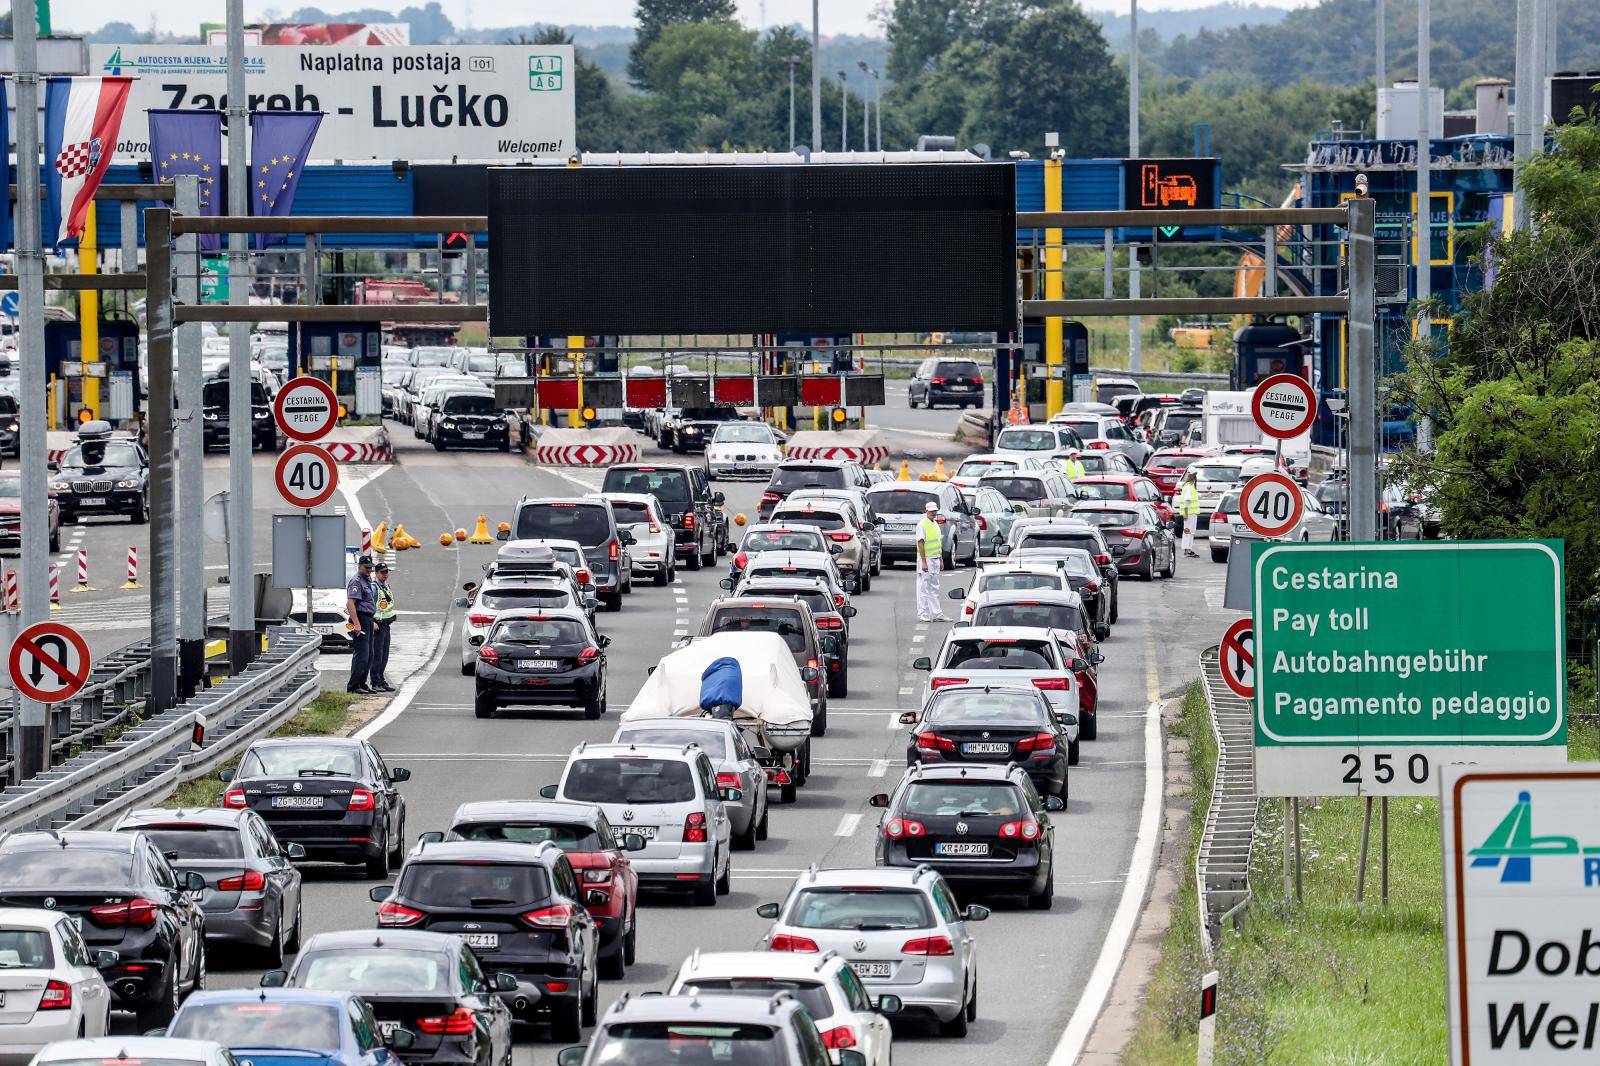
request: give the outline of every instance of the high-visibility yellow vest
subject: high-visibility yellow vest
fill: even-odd
[[[1191,482],[1185,482],[1178,494],[1178,509],[1180,514],[1186,517],[1200,514],[1200,498],[1195,485]]]
[[[921,558],[932,559],[942,555],[942,530],[938,524],[925,516],[920,523]]]
[[[1076,479],[1085,476],[1085,469],[1081,461],[1069,458],[1062,463],[1063,473],[1070,479]]]
[[[376,607],[374,615],[375,621],[388,621],[394,619],[397,615],[394,597],[386,583],[378,583],[376,594]]]

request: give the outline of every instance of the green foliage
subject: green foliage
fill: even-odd
[[[734,21],[737,15],[736,0],[638,0],[636,8],[637,28],[635,38],[630,48],[629,76],[640,88],[653,89],[646,58],[648,52],[668,26],[693,23]]]

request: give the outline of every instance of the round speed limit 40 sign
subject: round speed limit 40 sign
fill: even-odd
[[[1300,522],[1304,510],[1299,486],[1289,477],[1281,473],[1271,472],[1256,476],[1246,483],[1240,494],[1239,504],[1241,521],[1252,531],[1263,538],[1270,539],[1281,537],[1293,530]]]
[[[288,448],[279,456],[275,471],[276,486],[282,498],[292,506],[306,509],[315,508],[328,500],[336,490],[338,481],[338,464],[327,450],[317,445],[303,444]]]

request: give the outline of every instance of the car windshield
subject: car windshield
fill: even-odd
[[[273,744],[250,749],[241,763],[238,776],[242,778],[266,777],[327,776],[354,777],[359,772],[355,749],[347,746],[328,746],[312,744]]]
[[[628,501],[610,500],[610,505],[616,521],[620,524],[629,525],[649,523],[653,521],[649,504],[643,501]]]
[[[1013,556],[1030,556],[1042,559],[1047,559],[1064,567],[1066,572],[1074,576],[1085,577],[1098,576],[1098,572],[1092,564],[1092,552],[1079,548],[1065,548],[1032,546],[1015,549]]]
[[[1198,482],[1216,485],[1223,485],[1230,484],[1240,479],[1240,467],[1236,465],[1206,465],[1195,468]]]
[[[791,565],[781,562],[753,563],[748,572],[753,575],[758,573],[778,577],[797,577],[826,583],[830,575],[825,571],[804,566]]]
[[[807,551],[825,551],[824,542],[820,531],[814,527],[801,530],[777,530],[753,531],[747,534],[739,549],[751,554],[774,550]]]
[[[942,668],[949,669],[965,665],[974,668],[1010,670],[1042,670],[1051,668],[1048,641],[1016,638],[959,639],[951,643]]]
[[[1080,456],[1080,461],[1084,468],[1086,474],[1109,473],[1119,473],[1128,469],[1119,453],[1101,454],[1085,453]]]
[[[692,978],[684,982],[673,994],[690,995],[697,993],[727,994],[766,998],[779,993],[788,993],[800,1003],[813,1018],[818,1020],[828,1018],[834,1011],[827,988],[820,982],[791,979],[760,977],[740,977],[736,978]]]
[[[739,416],[734,409],[726,407],[695,407],[684,409],[680,415],[684,420],[706,421],[725,421],[736,420]]]
[[[230,859],[241,858],[245,855],[241,833],[234,827],[193,823],[185,824],[164,823],[129,827],[144,833],[154,846],[176,862],[191,859]]]
[[[1157,454],[1150,462],[1147,468],[1154,470],[1184,470],[1200,460],[1200,456],[1170,455]]]
[[[681,503],[690,501],[690,490],[688,476],[683,470],[648,467],[614,468],[607,471],[602,487],[603,491],[647,495],[653,495],[664,503],[674,502]]]
[[[925,896],[920,891],[905,889],[879,889],[866,886],[807,889],[800,893],[784,923],[804,928],[865,931],[927,928],[933,925],[932,911]]]
[[[111,1061],[119,1066],[210,1066],[205,1060],[194,1060],[162,1055],[141,1054],[136,1058]],[[39,1063],[51,1066],[106,1066],[107,1061],[104,1057],[82,1058],[63,1058],[51,1057],[47,1058],[40,1056]]]
[[[731,607],[717,610],[712,620],[710,629],[712,633],[728,632],[774,632],[781,636],[791,652],[799,652],[807,649],[807,639],[803,624],[797,611],[758,607]]]
[[[569,593],[562,589],[553,587],[538,587],[534,588],[499,588],[484,591],[478,599],[479,606],[494,609],[505,609],[521,607],[530,607],[565,606],[570,600]]]
[[[27,969],[51,969],[54,965],[49,936],[45,931],[33,929],[0,929],[0,970]]]
[[[1026,628],[1052,628],[1075,631],[1083,631],[1084,621],[1081,611],[1077,607],[1067,604],[1036,602],[1018,602],[984,605],[977,608],[971,623],[976,626],[1014,626]]]
[[[1009,501],[1026,503],[1045,498],[1048,494],[1043,480],[1036,477],[1013,476],[997,477],[990,476],[985,478],[981,484],[996,490]]]
[[[467,862],[459,863],[410,861],[406,864],[394,891],[396,895],[428,907],[448,910],[511,906],[537,902],[550,895],[549,880],[543,866],[536,864]]]
[[[132,849],[105,850],[77,847],[61,848],[53,845],[47,848],[32,848],[9,851],[0,858],[0,890],[26,888],[56,888],[62,886],[92,886],[108,890],[133,884]]]
[[[204,383],[202,404],[206,407],[225,408],[229,403],[229,379],[221,378]],[[257,381],[251,381],[250,403],[255,406],[265,406],[272,403],[263,385]]]
[[[1131,498],[1131,486],[1122,482],[1091,482],[1084,480],[1079,480],[1074,483],[1080,496],[1086,498],[1108,500],[1123,500]]]
[[[940,497],[936,492],[911,489],[896,488],[891,490],[874,491],[869,494],[871,504],[879,515],[922,515],[928,503],[939,504]]]
[[[412,365],[418,367],[442,367],[447,365],[454,350],[447,347],[420,347],[412,350],[411,361]]]
[[[977,362],[968,360],[945,360],[937,363],[934,368],[933,373],[938,376],[981,377],[981,371]]]
[[[820,614],[833,614],[838,609],[831,595],[812,587],[802,588],[760,585],[745,587],[745,594],[752,596],[773,596],[794,597],[807,605],[814,617]]]
[[[1073,509],[1072,518],[1101,527],[1118,527],[1143,524],[1144,519],[1142,514],[1136,510],[1118,510],[1098,509]],[[1067,543],[1065,542],[1041,541],[1040,543]]]
[[[1079,419],[1068,419],[1065,424],[1077,432],[1080,437],[1085,440],[1101,439],[1103,437],[1100,420],[1095,418],[1083,418]]]
[[[315,990],[346,991],[360,994],[425,993],[449,992],[447,957],[436,952],[388,948],[377,950],[353,946],[321,949],[301,954],[296,962],[291,982],[293,987]]]
[[[994,472],[1018,469],[1018,461],[1005,459],[970,459],[963,462],[956,472],[956,476],[963,476],[976,477],[988,472]]]
[[[1046,429],[1025,429],[1015,428],[1001,431],[994,444],[997,449],[1033,451],[1049,451],[1060,447],[1056,432]]]
[[[1169,411],[1163,421],[1162,432],[1174,432],[1181,435],[1187,432],[1190,425],[1201,420],[1202,416],[1201,412],[1175,411]]]
[[[837,513],[804,509],[791,509],[773,513],[774,520],[784,521],[794,524],[810,525],[825,531],[834,531],[846,528],[846,521]]]
[[[1059,575],[1047,573],[1019,572],[1021,573],[990,573],[982,577],[982,591],[1005,591],[1009,590],[1022,591],[1040,589],[1060,590],[1063,586],[1063,580]]]
[[[1046,532],[1023,532],[1017,548],[1062,547],[1084,549],[1093,553],[1099,551],[1099,545],[1092,535],[1085,533]]]
[[[469,372],[478,373],[490,373],[494,372],[498,364],[495,356],[487,353],[473,353],[466,356],[466,368]]]
[[[446,396],[442,405],[442,413],[449,415],[484,415],[496,413],[495,399],[492,395],[471,393],[458,393]]]
[[[1229,492],[1222,497],[1217,506],[1217,511],[1226,514],[1239,514],[1239,509],[1238,503],[1239,499],[1239,493],[1235,492]]]
[[[210,1040],[231,1048],[296,1048],[339,1049],[342,1043],[338,1009],[331,1005],[252,999],[244,1002],[218,1002],[187,1005],[180,1010],[167,1035],[179,1039]]]
[[[792,467],[784,466],[775,471],[769,489],[785,493],[805,488],[842,488],[846,485],[844,469],[836,467]]]
[[[621,758],[579,759],[570,766],[564,789],[564,798],[576,801],[630,803],[680,803],[693,801],[696,797],[692,769],[688,763],[674,759],[636,758],[630,757]]]
[[[1346,501],[1348,497],[1348,486],[1346,482],[1336,482],[1331,481],[1322,483],[1317,492],[1317,497],[1321,503],[1341,503]]]
[[[461,840],[508,842],[535,844],[553,842],[564,851],[597,852],[601,851],[598,831],[586,825],[542,822],[487,822],[458,825],[451,832]]]
[[[773,444],[774,440],[770,428],[760,423],[739,423],[720,426],[715,432],[712,438],[712,443],[748,443]]]
[[[720,731],[696,728],[673,728],[669,726],[656,725],[621,729],[618,733],[615,742],[619,743],[677,745],[695,743],[713,759],[724,759],[733,757],[728,736]]]
[[[78,444],[68,450],[60,462],[62,468],[101,466],[112,467],[137,467],[141,465],[138,449],[134,444],[124,441],[92,441]]]
[[[1047,714],[1040,708],[1038,692],[1002,689],[987,690],[972,688],[946,688],[936,691],[923,717],[924,724],[933,725],[972,725],[980,727],[987,724],[1005,723],[1045,724]]]
[[[518,513],[515,539],[558,539],[573,540],[584,546],[596,546],[611,540],[612,522],[608,507],[603,504],[563,503],[545,503],[522,507]]]
[[[489,637],[489,643],[539,645],[545,644],[558,645],[588,644],[588,635],[583,624],[575,619],[557,618],[533,619],[516,618],[500,622]]]
[[[761,1066],[784,1066],[792,1061],[784,1042],[778,1038],[774,1029],[766,1025],[710,1022],[688,1020],[681,1022],[631,1022],[608,1025],[597,1037],[585,1062],[595,1066]]]
[[[908,787],[898,813],[915,816],[985,815],[1003,817],[1016,816],[1028,812],[1028,806],[1018,787],[1006,782],[945,780],[913,781]]]

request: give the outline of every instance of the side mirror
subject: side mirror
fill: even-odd
[[[749,750],[751,757],[758,762],[766,762],[772,758],[772,754],[769,748],[762,746],[751,746]]]
[[[465,608],[470,606],[472,601],[467,597],[457,597],[452,602],[453,606],[460,608]]]
[[[394,886],[388,884],[374,886],[369,889],[369,898],[372,902],[381,903],[385,901],[391,896]]]
[[[1094,631],[1096,639],[1101,641],[1106,640],[1110,636],[1111,628],[1108,623],[1095,623]]]
[[[1058,711],[1054,716],[1059,723],[1065,726],[1073,726],[1079,723],[1078,717],[1075,713],[1068,711]]]
[[[462,587],[463,591],[470,593],[474,593],[477,587],[476,583],[470,581],[463,584]]]
[[[898,996],[891,994],[884,994],[879,999],[875,1008],[878,1013],[888,1016],[898,1014],[903,1008],[903,1002]]]
[[[868,801],[868,805],[875,808],[886,808],[889,806],[890,798],[887,793],[879,793],[871,796]]]
[[[258,982],[260,987],[267,988],[277,988],[286,986],[288,974],[286,970],[279,969],[264,972]]]
[[[965,599],[967,592],[963,586],[952,590],[947,594],[947,598],[954,600],[961,600]]]
[[[583,1062],[587,1052],[587,1045],[563,1048],[557,1055],[557,1066],[583,1066]]]
[[[648,843],[646,839],[643,835],[635,833],[628,833],[623,836],[623,850],[631,852],[640,851],[644,850]]]
[[[781,904],[776,902],[768,902],[759,905],[756,909],[758,916],[771,920],[776,920],[781,913]]]
[[[843,548],[839,545],[833,544],[829,546],[829,555],[839,555],[843,553]]]
[[[226,783],[230,782],[235,778],[236,771],[231,768],[225,768],[218,771],[217,777],[219,781]]]
[[[391,783],[402,783],[411,779],[411,775],[409,769],[396,767],[392,769],[389,774]]]
[[[1090,662],[1096,665],[1098,665],[1104,661],[1104,655],[1098,652],[1093,652],[1090,657]]]
[[[853,618],[860,612],[852,605],[847,604],[837,610],[842,617],[849,618]]]
[[[497,541],[509,541],[511,538],[511,530],[497,530],[496,537]]]
[[[403,1028],[395,1028],[384,1039],[385,1044],[392,1050],[400,1051],[409,1050],[415,1044],[416,1036],[411,1030]]]
[[[100,950],[95,952],[95,965],[97,969],[108,969],[118,964],[121,958],[120,952],[113,950]]]
[[[589,610],[595,609],[598,605],[598,597],[590,592],[583,595],[583,603],[585,608]]]
[[[862,1053],[857,1051],[847,1049],[839,1051],[839,1059],[838,1066],[866,1066],[866,1058]]]
[[[820,676],[819,671],[814,667],[806,666],[800,672],[803,681],[810,683],[817,681]]]
[[[742,789],[734,787],[726,787],[718,790],[719,797],[725,802],[737,802],[743,799],[744,793]]]
[[[924,671],[931,671],[932,667],[931,658],[924,656],[916,659],[910,664],[913,669]]]
[[[166,1027],[157,1027],[144,1031],[141,1035],[147,1038],[159,1039],[165,1037],[168,1031]]]
[[[971,904],[962,912],[963,920],[971,922],[979,922],[989,919],[991,912],[990,908],[982,905]]]
[[[417,841],[418,845],[425,844],[438,843],[444,841],[444,833],[437,831],[428,831],[419,834]]]
[[[191,892],[202,892],[206,887],[206,882],[204,876],[197,871],[187,871],[183,878],[183,886],[186,891]]]
[[[493,983],[495,992],[513,992],[517,990],[518,984],[514,975],[501,972],[493,975]]]
[[[1013,513],[1021,515],[1026,514],[1026,506],[1019,502],[1012,502],[1010,506]]]
[[[291,860],[302,860],[306,858],[307,854],[306,849],[298,843],[291,842],[284,845],[282,850],[285,856]]]
[[[900,724],[909,725],[914,725],[918,720],[919,714],[915,711],[905,711],[899,715],[898,720]]]
[[[611,643],[611,638],[606,635],[600,635],[597,639],[597,645],[602,648],[609,647]]]
[[[727,590],[732,590],[734,584],[732,578],[724,578],[718,581],[718,587]]]
[[[1069,664],[1069,669],[1075,672],[1079,672],[1087,670],[1090,665],[1089,661],[1083,658],[1073,658]]]
[[[554,784],[550,784],[540,788],[540,796],[545,799],[556,799],[558,791],[558,785]]]
[[[1066,805],[1064,801],[1058,796],[1054,795],[1049,795],[1044,797],[1045,807],[1046,811],[1057,812],[1064,810]]]

